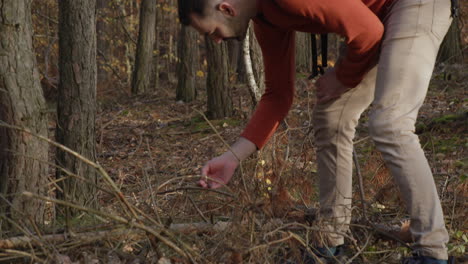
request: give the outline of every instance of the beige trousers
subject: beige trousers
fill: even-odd
[[[414,134],[416,118],[425,98],[440,44],[451,23],[450,10],[450,0],[397,0],[391,7],[389,14],[384,21],[385,31],[378,65],[371,70],[360,84],[333,102],[316,106],[314,110],[314,125],[317,148],[318,172],[320,179],[320,192],[321,216],[334,224],[328,226],[334,231],[347,232],[351,216],[353,139],[360,115],[372,103],[369,124],[370,134],[400,190],[409,211],[411,222],[410,230],[416,242],[414,246],[416,253],[441,259],[447,259],[447,250],[448,234],[445,227],[443,214],[432,173],[419,142],[418,137]],[[336,246],[344,243],[343,235],[330,235],[330,246]]]

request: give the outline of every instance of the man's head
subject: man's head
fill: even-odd
[[[192,26],[202,34],[207,35],[212,38],[215,42],[220,42],[224,40],[231,39],[243,40],[246,36],[249,20],[256,15],[256,6],[257,0],[178,0],[178,4],[179,18],[182,24]]]

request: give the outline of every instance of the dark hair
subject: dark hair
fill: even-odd
[[[182,24],[187,26],[190,25],[191,21],[190,20],[189,15],[193,13],[198,15],[203,16],[205,8],[206,7],[209,0],[178,0],[178,11],[179,19]]]

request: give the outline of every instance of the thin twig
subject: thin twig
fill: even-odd
[[[239,162],[239,163],[241,178],[247,199],[249,201],[251,201],[251,198],[249,194],[244,176],[242,162],[237,155],[232,149],[231,147],[224,139],[220,134],[218,130],[215,127],[209,120],[204,113],[203,113],[197,109],[193,109],[200,114],[213,130],[223,143],[236,158]],[[214,179],[209,179],[212,180]]]
[[[358,256],[362,254],[362,253],[365,249],[369,243],[370,241],[370,236],[367,236],[366,242],[365,242],[364,246],[357,250],[359,251],[353,256],[347,260],[346,264],[351,264],[354,259],[358,257]]]
[[[293,238],[293,236],[291,232],[287,232],[290,234],[288,236],[277,240],[271,241],[265,244],[259,245],[256,246],[249,249],[248,252],[253,251],[260,248],[268,247],[272,245],[281,243],[289,240]]]
[[[190,187],[182,187],[159,192],[155,193],[158,195],[164,195],[170,193],[174,193],[179,191],[194,190],[201,191],[212,192],[228,196],[234,199],[238,199],[236,198],[238,197],[232,194],[228,193],[215,189],[210,189],[198,187],[192,187],[188,186]]]
[[[198,213],[202,218],[205,222],[209,223],[210,221],[205,217],[203,213],[198,207],[190,196],[188,196],[189,199],[192,204]]]
[[[46,261],[41,259],[34,255],[29,253],[17,250],[10,249],[6,249],[5,252],[8,253],[14,254],[23,257],[28,257],[32,259],[41,263],[46,263]]]
[[[364,218],[367,222],[369,220],[367,215],[367,211],[365,198],[364,191],[362,174],[361,173],[358,159],[356,150],[353,146],[353,160],[355,165],[356,173],[356,174],[358,178],[359,190]]]
[[[32,192],[23,192],[24,196],[38,199],[69,207],[82,211],[101,216],[102,217],[108,218],[117,222],[131,226],[135,227],[144,231],[151,234],[157,238],[162,242],[184,257],[193,258],[185,252],[172,242],[167,239],[163,236],[160,235],[160,233],[152,228],[140,223],[130,220],[124,218],[120,216],[109,214],[102,211],[84,207],[79,205],[68,202],[47,197],[31,193]]]
[[[123,194],[102,166],[96,163],[91,161],[78,153],[63,145],[49,139],[41,135],[34,133],[27,129],[18,126],[10,125],[0,120],[0,127],[4,127],[21,131],[29,134],[49,143],[50,144],[72,155],[86,164],[90,166],[95,168],[113,189],[117,198],[120,200],[136,219],[138,218],[133,207],[128,203]]]
[[[50,179],[48,183],[43,186],[41,186],[41,188],[47,186],[52,185],[60,191],[63,192],[62,188],[59,187],[57,183],[61,182],[69,178],[69,177],[73,177],[86,183],[91,185],[98,190],[102,191],[107,194],[114,195],[112,191],[105,189],[91,180],[87,179],[72,172],[54,163],[41,159],[27,155],[21,154],[17,152],[9,151],[11,153],[15,155],[20,155],[23,157],[43,163],[48,165],[49,166],[59,170],[69,176],[62,176],[61,178],[57,179]]]
[[[147,185],[149,186],[149,190],[152,204],[151,208],[152,208],[157,220],[160,224],[162,224],[157,207],[156,197],[154,194],[153,188],[148,176],[148,174],[145,169],[141,169],[143,170],[143,174]]]

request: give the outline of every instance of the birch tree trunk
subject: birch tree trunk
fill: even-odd
[[[245,68],[247,79],[247,83],[249,87],[249,91],[251,92],[253,104],[255,105],[260,99],[265,90],[265,86],[264,67],[262,54],[261,49],[255,37],[252,24],[249,28],[248,33],[244,41],[243,46],[243,56]]]

